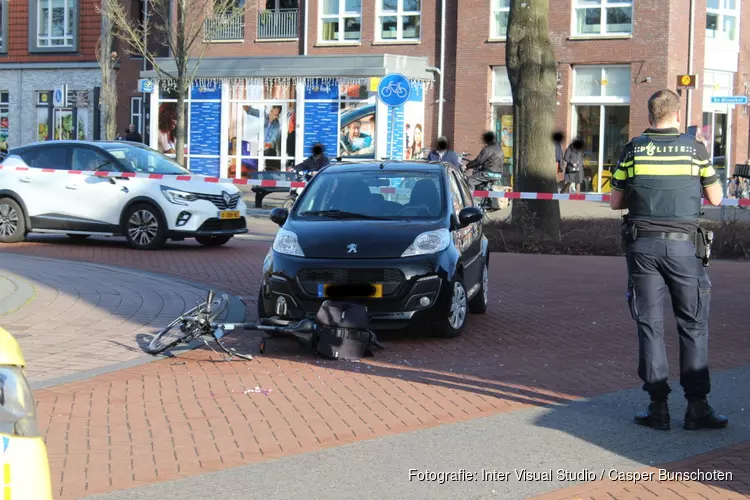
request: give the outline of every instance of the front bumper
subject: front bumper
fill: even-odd
[[[320,296],[319,284],[380,283],[384,292],[382,298],[354,298],[346,300],[364,305],[368,308],[371,330],[401,329],[416,323],[424,323],[443,319],[448,312],[450,287],[445,284],[452,278],[448,268],[440,264],[441,259],[436,256],[417,257],[402,259],[347,260],[337,259],[308,259],[283,255],[271,251],[265,261],[261,293],[264,309],[268,315],[278,315],[277,302],[279,297],[284,297],[286,304],[286,318],[292,320],[313,319],[326,298]],[[421,302],[424,297],[430,301],[426,306]]]
[[[216,236],[242,234],[248,233],[246,217],[247,207],[241,198],[234,207],[218,207],[210,201],[200,200],[182,205],[166,203],[164,207],[164,214],[169,226],[168,237],[176,240],[200,236]],[[232,219],[220,219],[220,214],[226,211],[238,213],[240,217]]]

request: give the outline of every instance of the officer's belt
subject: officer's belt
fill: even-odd
[[[696,233],[686,233],[668,232],[646,231],[641,231],[639,230],[635,232],[637,239],[646,238],[661,239],[681,241],[695,241],[696,237]]]

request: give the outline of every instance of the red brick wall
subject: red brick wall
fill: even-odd
[[[101,32],[101,17],[97,12],[93,0],[79,0],[79,23],[78,30],[79,40],[77,53],[53,53],[49,54],[37,53],[32,54],[28,52],[29,42],[29,2],[25,0],[11,0],[10,5],[8,26],[9,32],[8,55],[1,57],[0,61],[17,63],[24,62],[73,62],[96,61],[96,46]]]
[[[735,75],[735,95],[750,95],[750,4],[744,2],[741,6],[740,39],[740,50],[738,71]],[[736,163],[743,163],[750,158],[750,153],[747,148],[750,140],[750,116],[748,116],[748,108],[741,106],[737,106],[734,112],[733,118],[731,154],[733,160],[730,164],[733,168]]]

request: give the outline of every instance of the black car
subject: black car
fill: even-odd
[[[462,332],[468,312],[485,313],[488,301],[488,242],[482,231],[482,213],[474,204],[471,193],[460,172],[450,165],[417,161],[332,164],[320,170],[307,186],[291,209],[275,208],[270,218],[281,227],[264,262],[262,282],[258,300],[259,317],[279,316],[291,320],[312,318],[325,299],[354,301],[367,306],[371,330],[401,329],[416,323],[431,326],[430,331],[440,336],[455,337]]]

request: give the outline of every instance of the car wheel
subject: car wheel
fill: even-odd
[[[195,240],[203,246],[214,247],[218,247],[224,245],[232,239],[233,235],[225,235],[223,236],[196,236]]]
[[[262,288],[263,285],[261,283],[261,288],[258,293],[257,303],[257,307],[258,321],[268,317],[267,313],[266,313],[263,299]]]
[[[460,276],[457,275],[451,286],[450,308],[446,313],[446,318],[439,323],[435,332],[437,337],[450,338],[458,337],[461,333],[465,324],[468,313],[467,296],[465,287]]]
[[[23,211],[19,205],[13,200],[9,198],[0,198],[0,243],[16,243],[24,240],[27,232]]]
[[[86,239],[90,237],[90,235],[86,234],[67,234],[68,237],[74,240],[82,240]]]
[[[483,314],[486,312],[488,305],[488,263],[485,261],[482,274],[479,292],[475,296],[469,303],[469,312],[477,314]]]
[[[124,230],[128,243],[132,248],[140,250],[151,250],[159,248],[163,246],[166,240],[166,226],[162,221],[157,211],[152,205],[146,204],[137,204],[128,210],[124,220]]]

